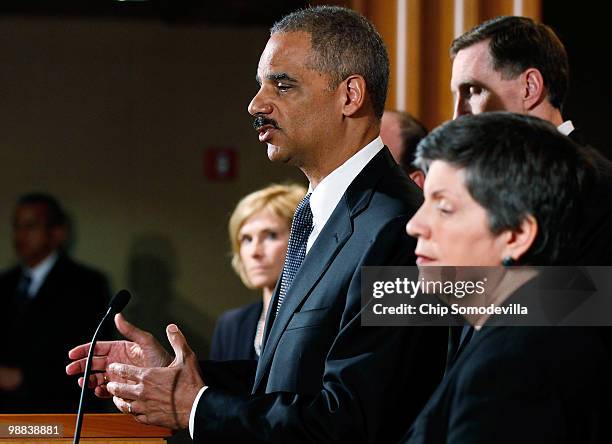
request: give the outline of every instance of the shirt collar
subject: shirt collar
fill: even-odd
[[[53,252],[46,258],[41,262],[33,268],[24,267],[24,273],[31,277],[32,281],[28,290],[29,295],[32,296],[36,294],[42,285],[45,279],[50,271],[57,261],[58,257],[57,252]]]
[[[340,200],[342,196],[355,178],[370,161],[384,146],[381,138],[378,137],[372,141],[324,178],[314,190],[309,185],[309,190],[312,194],[310,198],[310,204],[313,217],[313,227],[318,233],[322,229]]]
[[[562,124],[557,127],[558,131],[562,133],[563,135],[568,136],[575,128],[571,120],[569,120],[562,123]]]

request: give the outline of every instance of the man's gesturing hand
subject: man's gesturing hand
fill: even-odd
[[[92,365],[92,371],[97,373],[90,375],[89,386],[95,389],[95,394],[100,397],[111,397],[106,388],[106,383],[112,381],[113,377],[108,371],[109,366],[113,363],[127,364],[142,367],[162,367],[170,364],[172,358],[161,345],[150,333],[140,329],[128,322],[121,314],[117,314],[114,320],[118,331],[130,341],[104,341],[96,343]],[[84,344],[69,350],[69,358],[73,360],[66,368],[67,375],[75,375],[84,373],[88,351],[89,353],[90,344]],[[82,376],[78,381],[79,385],[83,384]]]
[[[196,396],[200,389],[204,386],[196,356],[187,343],[185,338],[176,325],[172,324],[167,327],[168,339],[175,353],[175,359],[168,367],[158,368],[143,368],[138,366],[126,364],[111,364],[108,370],[113,377],[113,381],[122,380],[126,382],[109,382],[106,389],[114,396],[113,400],[118,409],[126,413],[132,413],[138,421],[176,429],[187,428],[191,409]]]

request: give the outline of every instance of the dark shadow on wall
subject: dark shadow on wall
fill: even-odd
[[[578,7],[574,2],[562,2],[551,0],[543,0],[543,8],[542,21],[555,30],[566,47],[570,64],[570,88],[563,113],[564,117],[573,121],[575,126],[581,130],[586,141],[612,160],[612,147],[609,134],[609,123],[612,119],[612,110],[609,105],[612,101],[612,83],[609,78],[608,60],[609,44],[610,39],[607,31],[609,27],[609,15],[601,13],[601,6],[595,2],[589,7]]]
[[[169,237],[162,234],[149,233],[141,235],[135,239],[130,248],[127,277],[128,289],[133,293],[133,298],[126,310],[126,315],[129,321],[150,332],[171,352],[171,348],[168,342],[165,330],[167,325],[171,323],[176,323],[186,337],[189,344],[199,358],[206,358],[209,353],[210,336],[214,327],[214,320],[195,306],[181,298],[174,287],[178,273],[175,251]]]

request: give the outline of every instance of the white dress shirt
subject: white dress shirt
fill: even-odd
[[[27,290],[27,293],[30,298],[34,298],[43,284],[48,274],[58,259],[58,254],[54,252],[33,268],[25,267],[24,266],[23,273],[31,278],[32,280]]]
[[[571,120],[569,120],[562,123],[562,124],[557,127],[558,131],[562,133],[563,135],[568,136],[575,128]]]
[[[310,205],[313,216],[313,229],[308,239],[306,253],[307,254],[321,232],[337,205],[349,186],[361,171],[384,146],[381,138],[378,137],[361,149],[327,176],[313,189],[311,184],[308,191],[312,193],[310,200]],[[199,400],[204,392],[208,387],[204,386],[198,393],[195,399],[190,413],[189,424],[189,433],[193,440],[195,414]]]
[[[308,253],[320,233],[342,197],[349,186],[360,172],[370,161],[384,146],[381,138],[378,137],[371,142],[338,167],[322,180],[314,190],[311,185],[308,190],[313,193],[310,198],[310,205],[313,216],[313,229],[308,239],[306,252]]]

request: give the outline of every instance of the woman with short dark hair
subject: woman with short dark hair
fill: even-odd
[[[488,282],[487,294],[499,306],[519,299],[545,275],[530,267],[506,267],[519,264],[537,265],[570,264],[583,178],[589,173],[590,166],[575,144],[549,124],[537,118],[506,113],[485,113],[477,116],[466,116],[438,127],[418,145],[416,164],[427,173],[424,189],[425,202],[407,225],[407,233],[418,238],[416,252],[421,273],[428,273],[431,266],[478,266],[495,267],[496,280]],[[495,316],[470,316],[456,344],[450,344],[449,364],[445,376],[408,433],[406,440],[411,443],[452,443],[599,442],[606,439],[603,423],[608,420],[611,386],[609,380],[610,358],[598,329],[577,327],[498,326]]]

